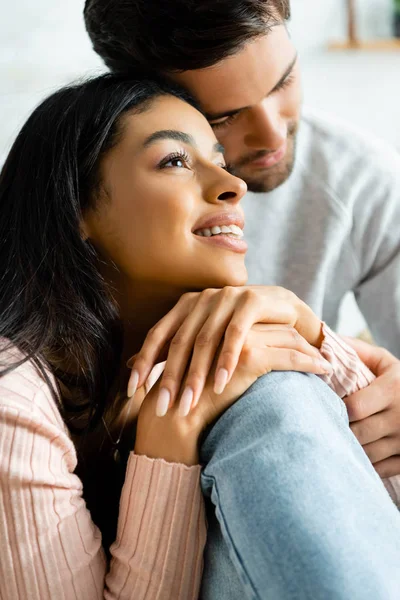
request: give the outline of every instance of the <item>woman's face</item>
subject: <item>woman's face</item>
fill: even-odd
[[[89,211],[84,218],[84,231],[107,263],[116,265],[118,269],[117,281],[123,285],[140,284],[146,289],[183,291],[244,284],[247,278],[244,260],[246,245],[240,234],[244,224],[239,202],[246,190],[245,183],[225,171],[222,150],[205,118],[190,105],[172,96],[162,96],[154,101],[146,112],[129,114],[123,118],[121,140],[106,156],[100,168],[105,199],[100,199],[95,209]]]

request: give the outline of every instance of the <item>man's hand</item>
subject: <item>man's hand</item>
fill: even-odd
[[[400,474],[400,361],[386,350],[354,339],[346,338],[347,342],[353,347],[361,359],[377,378],[370,386],[348,397],[345,401],[349,415],[350,427],[362,446],[380,477],[385,478]]]

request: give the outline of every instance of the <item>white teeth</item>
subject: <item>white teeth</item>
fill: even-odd
[[[241,237],[243,237],[243,230],[239,227],[236,225],[231,225],[231,231],[235,234]]]
[[[244,236],[243,231],[238,225],[233,224],[231,225],[213,226],[211,229],[207,228],[195,231],[195,234],[201,236],[206,237],[210,237],[214,235],[225,234],[230,234],[236,237],[241,238]]]

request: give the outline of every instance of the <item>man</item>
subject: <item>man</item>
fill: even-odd
[[[249,244],[248,265],[250,283],[281,285],[293,291],[305,301],[332,327],[336,325],[340,303],[346,292],[353,291],[376,341],[400,357],[400,159],[394,152],[338,123],[308,112],[301,113],[301,90],[298,57],[285,25],[290,13],[289,0],[130,0],[87,0],[85,8],[86,25],[95,50],[112,70],[167,76],[183,85],[197,99],[225,150],[225,157],[231,170],[246,181],[250,192],[245,199],[246,237]],[[356,347],[378,378],[369,388],[350,397],[346,402],[353,430],[380,476],[389,477],[400,473],[400,362],[382,348]]]

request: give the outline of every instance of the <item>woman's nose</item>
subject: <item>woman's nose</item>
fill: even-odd
[[[243,197],[247,190],[247,186],[245,182],[239,178],[229,173],[218,168],[219,173],[210,184],[207,189],[206,198],[208,202],[217,202],[221,201],[228,202],[232,204],[237,204]]]

